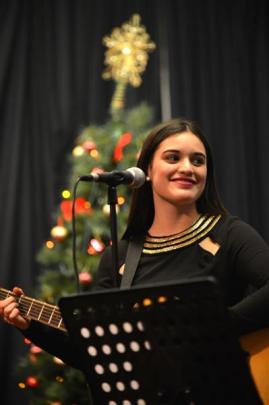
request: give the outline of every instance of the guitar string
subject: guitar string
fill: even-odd
[[[58,329],[66,330],[61,314],[57,308],[56,306],[55,309],[54,315],[53,312],[46,312],[45,314],[43,310],[42,312],[38,309],[34,308],[34,310],[31,309],[29,316],[36,320],[37,320],[42,323],[52,326]],[[25,305],[24,308],[25,313],[28,313],[25,310]],[[27,307],[26,307],[27,310],[29,308]]]
[[[29,304],[33,303],[33,307],[31,309],[31,313],[33,309],[34,310],[50,313],[54,312],[55,315],[60,314],[60,311],[58,307],[51,304],[50,304],[33,299],[27,297],[23,297],[19,303],[20,307],[21,308],[25,309],[29,309]],[[0,296],[2,296],[4,297],[1,293]],[[42,309],[43,306],[43,311]]]
[[[57,306],[39,301],[28,297],[23,297],[19,303],[20,308],[21,312],[22,310],[26,315],[30,307],[30,314],[34,319],[34,317],[39,320],[38,318],[48,318],[47,324],[52,324],[56,322],[57,326],[62,318],[61,313]],[[15,294],[10,293],[8,290],[0,290],[0,297],[6,298],[8,296],[12,296],[16,298]],[[41,321],[45,322],[45,319],[41,319]],[[33,304],[32,308],[29,305]]]
[[[22,304],[26,301],[31,302],[29,303],[33,302],[35,306],[43,306],[47,309],[49,308],[53,310],[54,309],[58,309],[58,311],[59,311],[58,307],[52,304],[51,304],[34,299],[26,296],[21,296],[21,300],[23,300],[19,303]],[[2,289],[2,291],[0,291],[0,297],[7,298],[8,296],[12,296],[18,299],[17,300],[18,302],[20,299],[20,297],[18,297],[14,294],[10,294],[10,292],[6,290],[4,293]]]

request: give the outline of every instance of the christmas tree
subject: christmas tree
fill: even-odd
[[[88,125],[78,136],[70,157],[70,174],[67,186],[61,193],[61,202],[55,213],[55,223],[51,230],[51,238],[45,242],[38,255],[38,260],[42,266],[35,293],[38,299],[55,305],[60,297],[76,292],[76,281],[73,262],[73,230],[72,213],[75,213],[76,245],[76,264],[79,271],[79,282],[81,291],[90,291],[95,282],[97,266],[103,250],[110,242],[109,209],[105,185],[80,182],[75,197],[73,189],[78,177],[83,174],[125,169],[135,165],[141,145],[152,124],[153,115],[150,107],[144,103],[130,110],[125,109],[125,91],[128,84],[137,87],[142,83],[141,75],[145,69],[148,59],[148,52],[155,48],[140,20],[139,15],[134,15],[130,20],[112,31],[111,35],[103,38],[106,46],[104,79],[111,79],[115,81],[115,90],[111,102],[109,119],[102,125]],[[26,341],[29,346],[29,353],[22,361],[19,368],[21,379],[18,386],[29,391],[32,404],[69,405],[85,405],[89,403],[87,388],[83,374],[67,366],[59,359],[48,354],[30,342]],[[128,213],[128,204],[130,200],[130,189],[119,185],[117,210],[118,220],[118,234],[121,235],[125,227]]]

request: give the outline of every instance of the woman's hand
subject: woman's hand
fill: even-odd
[[[20,315],[19,309],[18,308],[18,304],[15,298],[16,297],[9,297],[5,299],[0,301],[0,317],[6,322],[15,326],[20,329],[24,330],[28,328],[30,324],[30,320],[27,319]],[[14,287],[12,291],[18,297],[23,294],[23,290],[17,287]]]

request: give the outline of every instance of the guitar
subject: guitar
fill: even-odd
[[[240,343],[243,349],[249,353],[249,364],[252,376],[257,388],[257,390],[264,405],[269,405],[269,328],[267,328],[245,335],[240,338]]]
[[[250,359],[249,363],[252,376],[264,405],[269,405],[269,383],[268,379],[269,363],[269,327],[260,331],[251,333],[240,338],[241,347],[250,354]],[[67,330],[64,324],[60,309],[56,306],[34,299],[24,295],[18,296],[6,289],[0,288],[0,301],[10,296],[15,297],[19,305],[19,311],[26,318],[37,321],[62,331],[67,332]]]
[[[61,315],[60,309],[56,306],[28,297],[24,295],[18,296],[12,292],[6,289],[0,288],[0,301],[11,296],[15,297],[18,303],[20,314],[28,319],[37,321],[52,327],[66,332],[67,330],[64,324],[63,319]]]

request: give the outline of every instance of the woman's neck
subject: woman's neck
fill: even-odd
[[[199,217],[200,216],[196,208],[197,207],[189,208],[185,208],[171,207],[171,209],[166,209],[164,213],[160,211],[155,212],[154,219],[152,224],[148,231],[150,235],[159,236],[166,236],[182,232],[194,224]]]

